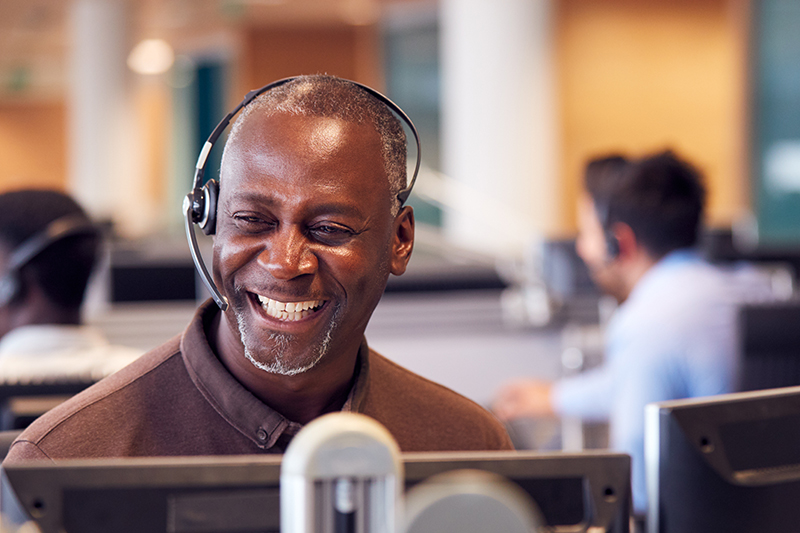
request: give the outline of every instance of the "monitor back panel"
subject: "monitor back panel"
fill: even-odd
[[[648,529],[649,533],[750,533],[754,532],[789,533],[800,531],[800,423],[800,386],[782,389],[725,395],[706,399],[665,402],[648,409],[647,455],[649,492]],[[649,430],[657,425],[657,432]]]
[[[789,301],[772,303],[744,305],[739,311],[738,324],[738,349],[741,365],[737,390],[747,391],[800,385],[800,301]]]
[[[87,533],[115,531],[121,533],[133,532],[220,533],[279,532],[280,456],[241,456],[214,458],[162,458],[64,462],[54,465],[8,466],[5,473],[26,512],[36,519],[44,533],[61,531]],[[435,474],[465,468],[485,470],[505,476],[519,485],[534,499],[554,533],[584,531],[588,528],[615,533],[627,533],[630,504],[630,461],[628,456],[601,452],[581,454],[538,454],[531,452],[462,453],[404,453],[405,479],[407,489]]]

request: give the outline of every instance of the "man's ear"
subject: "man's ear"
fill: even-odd
[[[617,258],[626,259],[636,255],[640,250],[640,246],[636,237],[631,227],[625,223],[617,222],[612,225],[611,231],[618,244],[618,253]]]
[[[394,220],[392,245],[390,261],[390,272],[395,275],[402,275],[405,271],[412,252],[414,242],[415,226],[413,208],[409,206],[404,206]]]

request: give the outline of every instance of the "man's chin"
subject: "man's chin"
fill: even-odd
[[[294,376],[307,372],[316,366],[325,354],[324,350],[318,350],[316,353],[293,357],[286,348],[280,349],[276,346],[266,354],[258,354],[249,348],[247,343],[245,343],[244,355],[255,367],[269,374],[273,374],[281,376]]]
[[[253,357],[249,350],[245,350],[245,354],[248,360],[258,369],[270,374],[285,376],[292,376],[301,374],[314,368],[320,359],[315,360],[303,365],[287,364],[276,359],[269,361],[260,361]]]
[[[246,320],[246,312],[235,308],[234,312],[236,317],[241,341],[243,345],[246,358],[258,369],[273,375],[293,376],[309,371],[317,365],[328,352],[333,333],[336,328],[336,312],[320,338],[303,340],[299,337],[293,334],[276,331],[268,332],[262,331],[260,335],[253,335],[254,328],[248,327]],[[298,346],[304,342],[308,344],[304,346]]]

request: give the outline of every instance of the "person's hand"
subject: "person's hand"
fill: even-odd
[[[504,385],[499,391],[492,405],[492,410],[500,420],[506,421],[518,418],[553,416],[554,412],[550,398],[551,386],[549,382],[534,380],[517,380]]]

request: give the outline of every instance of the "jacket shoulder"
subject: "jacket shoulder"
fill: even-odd
[[[99,420],[115,418],[116,406],[116,398],[120,398],[140,380],[158,371],[164,364],[180,354],[179,345],[180,335],[144,354],[129,365],[101,380],[57,406],[35,420],[12,444],[4,463],[9,463],[24,460],[50,458],[47,450],[58,440],[59,455],[68,452],[71,440],[80,441],[103,425]]]
[[[363,412],[384,424],[395,437],[403,451],[507,450],[514,448],[503,425],[487,410],[473,401],[444,386],[427,379],[408,370],[375,352],[370,349],[370,377],[369,390],[365,402]]]

